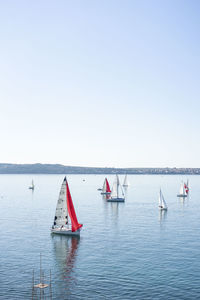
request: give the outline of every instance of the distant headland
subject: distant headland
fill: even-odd
[[[171,175],[175,174],[196,175],[200,175],[200,168],[167,168],[169,167],[163,168],[122,168],[90,167],[66,166],[59,164],[42,164],[38,163],[34,164],[18,164],[4,163],[0,163],[0,174],[117,174],[147,174],[159,174],[164,175],[171,174]]]

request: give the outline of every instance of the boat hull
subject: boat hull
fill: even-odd
[[[111,198],[106,200],[108,201],[106,202],[123,202],[126,200],[123,198]]]
[[[184,195],[178,194],[177,197],[185,198],[189,195]]]
[[[70,231],[72,230],[60,229],[51,229],[51,233],[56,234],[62,235],[73,236],[80,236],[80,230],[78,230],[74,232]]]
[[[101,192],[101,195],[110,195],[112,193],[110,192]]]

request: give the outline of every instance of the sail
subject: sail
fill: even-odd
[[[125,176],[123,185],[126,186],[130,185],[129,184],[128,181],[127,174]]]
[[[160,188],[159,199],[159,207],[163,209],[167,209],[167,205],[161,190]]]
[[[161,197],[162,193],[161,195],[161,190],[160,188],[159,199],[159,207],[162,206],[162,195]]]
[[[107,192],[106,191],[106,186],[107,188],[106,184],[106,180],[108,179],[105,178],[102,190],[103,193]]]
[[[32,179],[32,188],[34,188],[34,181]]]
[[[187,178],[187,183],[186,184],[189,190],[189,180]]]
[[[116,175],[113,185],[111,193],[111,198],[117,198],[118,196],[118,186],[119,180],[117,175]]]
[[[185,194],[188,194],[189,192],[188,180],[187,183],[184,183],[184,188]]]
[[[120,188],[120,192],[121,190],[120,195],[122,197],[124,197],[124,194],[123,189],[120,183],[118,175],[116,173],[116,175],[113,185],[111,193],[111,198],[119,198],[119,186]]]
[[[60,227],[66,225],[68,222],[68,214],[66,198],[66,178],[64,178],[59,195],[59,197],[57,203],[55,216],[54,221],[54,226],[58,226]]]
[[[164,209],[167,209],[167,205],[163,195],[161,191],[162,201],[162,205]]]
[[[72,228],[72,232],[76,231],[84,225],[80,224],[79,225],[77,218],[74,207],[71,196],[69,188],[67,181],[66,182],[66,188],[67,204],[68,212],[71,220]]]
[[[182,182],[180,188],[179,194],[180,192],[180,195],[184,195],[185,194],[184,187],[184,186]]]
[[[109,193],[111,192],[109,184],[107,178],[105,179],[106,185],[106,192]]]

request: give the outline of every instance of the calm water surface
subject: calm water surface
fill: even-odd
[[[57,199],[63,178],[63,175],[0,175],[0,210],[1,214],[0,263],[0,299],[31,299],[32,273],[35,269],[35,277],[39,278],[40,253],[42,253],[42,265],[44,272],[44,276],[48,277],[50,268],[52,273],[52,287],[53,299],[200,299],[200,200],[200,176],[189,176],[191,190],[189,199],[183,200],[175,197],[179,190],[180,181],[188,179],[183,176],[133,175],[129,177],[130,186],[126,189],[126,203],[107,203],[101,196],[97,188],[101,187],[105,176],[101,175],[73,175],[67,176],[79,222],[84,224],[80,239],[57,236],[52,236],[49,231],[53,221]],[[162,214],[158,211],[158,194],[161,187],[169,208],[167,212]],[[36,186],[33,193],[28,187],[33,177]],[[113,182],[115,176],[107,175],[109,182]],[[121,182],[125,177],[120,175]]]

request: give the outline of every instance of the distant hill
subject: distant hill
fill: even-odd
[[[0,163],[0,174],[117,174],[158,174],[195,174],[200,175],[200,168],[106,168],[84,167],[66,166],[59,164],[39,164],[41,163],[33,164],[18,164]]]

